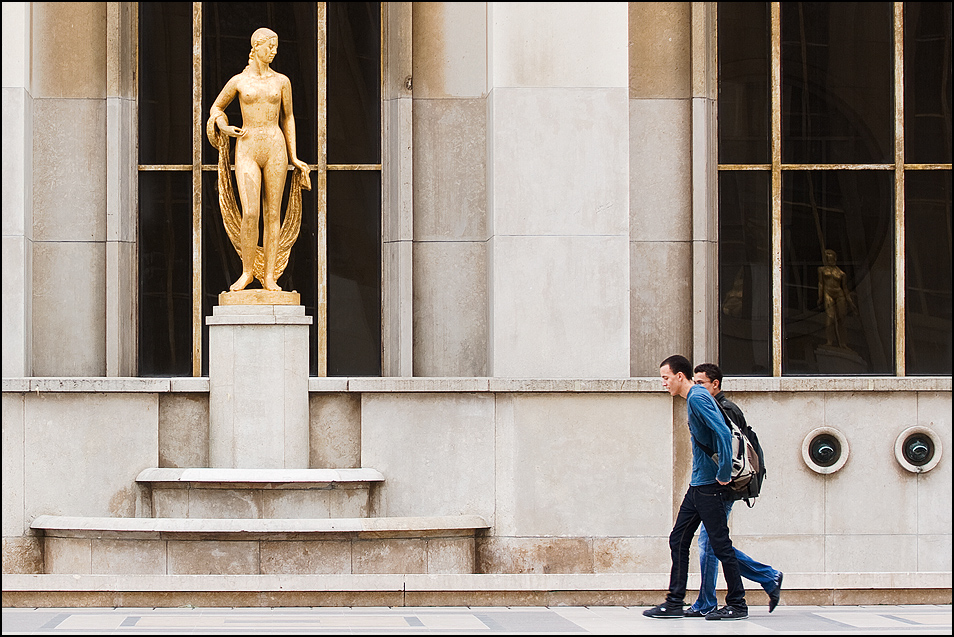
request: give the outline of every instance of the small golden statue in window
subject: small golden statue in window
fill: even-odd
[[[846,284],[847,276],[845,272],[836,265],[836,252],[827,248],[824,252],[824,265],[818,268],[818,304],[824,306],[826,317],[826,345],[833,346],[837,343],[837,347],[844,349],[850,349],[847,344],[845,320],[849,311],[856,312],[856,307]]]
[[[301,211],[301,189],[310,190],[309,166],[297,157],[295,120],[293,114],[291,85],[288,77],[269,68],[278,51],[278,35],[268,28],[259,28],[252,35],[248,64],[243,71],[230,79],[213,103],[207,125],[207,135],[211,143],[219,149],[218,174],[219,203],[226,231],[242,262],[242,274],[229,288],[233,292],[245,289],[256,277],[266,291],[282,291],[276,282],[287,265],[290,251],[300,231]],[[236,205],[229,162],[230,137],[237,138],[235,154],[235,175],[242,207],[240,211]],[[289,161],[295,167],[284,224],[281,219],[281,205]],[[237,95],[241,107],[242,127],[230,125],[224,111]],[[259,215],[263,215],[263,247],[259,245]]]

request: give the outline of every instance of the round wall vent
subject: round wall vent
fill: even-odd
[[[847,461],[849,454],[849,446],[846,438],[839,430],[829,427],[823,427],[812,430],[805,438],[802,447],[802,453],[803,459],[807,466],[814,471],[821,474],[831,474],[841,469]]]
[[[926,427],[920,426],[916,426],[905,429],[898,437],[895,444],[895,456],[899,464],[905,469],[914,473],[921,473],[932,470],[939,463],[942,453],[942,446],[941,441],[936,432]]]

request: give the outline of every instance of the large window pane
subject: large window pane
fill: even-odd
[[[327,159],[329,164],[375,164],[381,162],[380,29],[380,3],[362,2],[330,2],[328,6],[328,93],[327,97],[328,127]]]
[[[783,173],[783,318],[783,374],[821,374],[825,375],[890,374],[894,373],[893,338],[893,173],[889,171],[834,171],[790,172]]]
[[[192,2],[153,3],[145,2],[139,4],[139,40],[140,82],[138,107],[139,119],[139,164],[192,164]]]
[[[720,362],[724,373],[734,375],[771,375],[771,359],[771,287],[770,210],[771,174],[767,171],[724,171],[720,173],[719,279],[720,301]]]
[[[768,4],[763,2],[719,2],[718,6],[719,112],[719,164],[767,163],[771,162],[770,145],[769,37],[770,32]]]
[[[328,210],[327,222],[328,282],[327,316],[328,330],[328,375],[381,375],[381,249],[380,224],[381,192],[379,171],[329,171],[327,176]]]
[[[316,34],[317,16],[315,3],[297,2],[226,3],[208,2],[203,4],[203,103],[202,107],[203,129],[202,145],[203,163],[212,164],[217,162],[217,150],[206,140],[204,128],[211,105],[229,79],[243,70],[248,63],[252,32],[261,27],[267,27],[277,33],[279,38],[278,52],[270,66],[274,70],[287,76],[291,82],[296,129],[297,152],[300,159],[310,164],[316,163],[317,131],[317,45]],[[234,99],[225,112],[231,124],[238,125],[242,120],[238,99]]]
[[[190,172],[139,172],[139,275],[140,279],[139,324],[139,373],[143,376],[186,376],[192,374],[192,190]]]
[[[893,71],[892,4],[883,2],[864,3],[844,2],[782,2],[781,6],[782,104],[782,163],[892,163],[894,154],[893,137]]]
[[[909,2],[904,4],[904,76],[905,162],[910,163],[951,163],[952,159],[952,41],[952,4],[948,2]]]
[[[952,220],[951,171],[907,171],[905,175],[906,327],[906,373],[913,375],[950,375],[952,371],[952,255]]]

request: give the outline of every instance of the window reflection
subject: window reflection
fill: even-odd
[[[771,369],[771,337],[772,321],[770,225],[770,174],[766,171],[734,171],[720,173],[720,244],[719,284],[720,296],[720,361],[725,373],[735,375],[768,375]]]
[[[906,372],[912,375],[950,375],[952,367],[952,241],[952,220],[951,171],[907,171],[905,176],[906,352]]]
[[[892,11],[892,3],[816,2],[782,2],[781,6],[782,138],[782,163],[889,163],[894,160],[893,121],[894,117]]]
[[[825,375],[892,374],[894,370],[893,349],[893,173],[886,171],[790,171],[783,175],[782,221],[783,225],[783,374],[821,374]]]
[[[139,367],[142,376],[185,376],[192,374],[192,251],[191,247],[192,221],[191,176],[188,172],[139,172],[139,244],[140,310]]]
[[[907,163],[952,163],[952,67],[951,62],[952,4],[948,2],[910,2],[904,4],[904,78],[905,151]]]
[[[720,28],[718,35],[719,59],[719,162],[724,164],[767,163],[771,161],[770,148],[769,34],[768,4],[755,2],[721,2],[718,6]]]

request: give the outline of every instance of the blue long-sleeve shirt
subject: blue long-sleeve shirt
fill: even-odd
[[[692,435],[697,440],[717,452],[720,461],[718,466],[698,445],[692,444],[693,456],[690,486],[698,486],[715,483],[717,479],[727,483],[731,479],[732,440],[731,433],[714,398],[700,385],[694,385],[690,388],[687,398],[688,423]]]

